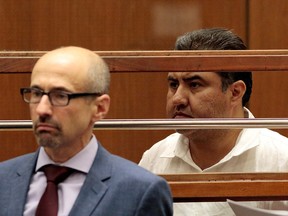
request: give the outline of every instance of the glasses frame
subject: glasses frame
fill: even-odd
[[[25,102],[31,104],[36,104],[40,102],[43,96],[43,95],[47,95],[52,106],[65,106],[69,105],[70,100],[75,98],[91,96],[96,96],[98,97],[102,95],[103,94],[98,92],[92,93],[83,92],[79,93],[70,93],[62,91],[55,90],[49,91],[51,92],[46,92],[42,90],[37,88],[31,88],[29,87],[25,88],[20,88],[20,92],[24,101]],[[66,104],[64,105],[60,105],[54,104],[50,94],[54,92],[58,92],[64,95],[66,95],[68,99]],[[25,97],[25,93],[31,93],[32,91],[33,90],[39,92],[41,95],[39,101],[35,102],[32,102],[26,98]]]

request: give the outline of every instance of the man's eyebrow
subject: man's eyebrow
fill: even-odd
[[[53,88],[49,91],[57,91],[70,92],[69,90],[64,87],[56,87],[54,88]]]
[[[197,75],[193,75],[191,76],[186,76],[188,77],[181,78],[184,82],[188,82],[196,80],[203,80],[203,78],[201,76]],[[172,76],[168,76],[167,79],[169,81],[176,81],[179,79]]]
[[[168,76],[167,79],[167,81],[176,81],[178,79],[171,76]]]
[[[197,80],[202,80],[204,79],[200,76],[198,75],[194,75],[192,76],[183,78],[183,81],[186,82]]]
[[[57,91],[70,92],[69,90],[64,87],[57,87],[53,88],[48,92],[53,91]],[[40,86],[36,85],[32,85],[32,86],[29,87],[31,88],[43,90]]]
[[[30,88],[38,89],[42,89],[37,85],[34,85],[30,86]]]

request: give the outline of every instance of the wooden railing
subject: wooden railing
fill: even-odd
[[[167,180],[171,188],[173,196],[175,202],[192,202],[225,201],[228,199],[241,201],[270,200],[288,200],[288,173],[276,173],[216,173],[194,174],[182,174],[160,175]]]
[[[109,66],[111,73],[120,72],[151,72],[186,71],[284,71],[288,70],[288,50],[241,50],[237,51],[155,51],[134,51],[94,52],[103,57]],[[46,52],[17,52],[0,52],[0,73],[17,73],[30,72],[38,58]]]
[[[248,51],[126,51],[104,52],[97,52],[108,63],[111,73],[130,72],[145,72],[190,71],[288,71],[288,50],[250,50]],[[288,198],[288,173],[212,173],[208,174],[184,174],[162,175],[168,182],[172,190],[173,196],[176,202],[185,201],[225,201],[226,199],[241,200],[280,200]],[[30,73],[35,63],[45,52],[27,52],[0,52],[0,73]]]

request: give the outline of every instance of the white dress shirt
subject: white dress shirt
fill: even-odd
[[[67,216],[72,208],[73,205],[76,199],[85,180],[86,176],[90,169],[97,153],[98,145],[97,141],[94,134],[87,146],[74,156],[67,161],[63,163],[57,165],[69,167],[74,169],[78,171],[73,173],[66,179],[58,185],[58,199],[59,203],[58,216]],[[27,199],[24,211],[24,216],[30,216],[35,215],[36,210],[39,202],[45,190],[47,184],[45,175],[43,171],[39,171],[40,168],[48,164],[57,164],[51,160],[42,147],[40,149],[34,174],[31,181],[27,197]]]
[[[172,134],[154,145],[144,153],[139,165],[157,174],[197,173],[222,172],[288,172],[288,138],[285,137],[273,131],[263,128],[243,129],[238,138],[234,148],[222,159],[217,163],[210,167],[203,170],[195,163],[191,157],[188,138],[178,133]],[[174,203],[174,215],[181,216],[185,215],[194,216],[230,216],[234,214],[228,204],[224,202],[202,202],[197,203]],[[249,205],[260,208],[279,209],[288,209],[287,202],[249,202]],[[255,118],[248,109],[244,109],[250,118]]]

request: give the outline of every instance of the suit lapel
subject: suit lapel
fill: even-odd
[[[29,157],[22,160],[25,162],[20,163],[17,169],[17,171],[12,174],[13,178],[10,185],[11,189],[11,194],[9,203],[14,206],[10,206],[9,209],[11,209],[11,215],[22,215],[24,211],[24,207],[26,202],[27,195],[29,188],[31,177],[34,171],[36,161],[37,157],[37,153],[35,154],[34,152],[34,154],[26,156]]]
[[[112,167],[111,160],[109,160],[110,154],[99,144],[97,154],[90,170],[86,177],[86,179],[80,191],[78,198],[77,198],[73,207],[69,215],[72,216],[86,215],[90,215],[97,206],[106,192],[109,186],[106,181],[111,177],[111,171]]]

